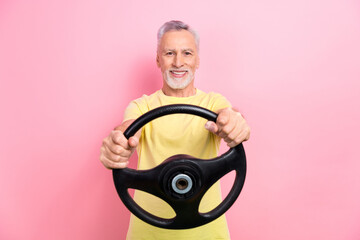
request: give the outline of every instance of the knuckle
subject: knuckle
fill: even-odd
[[[103,147],[104,145],[108,145],[109,139],[109,137],[105,137],[102,142]]]
[[[218,123],[221,125],[227,124],[226,123],[227,121],[225,117],[224,116],[220,116],[218,119]]]
[[[231,126],[227,125],[225,126],[224,126],[222,130],[224,133],[229,134],[231,132],[232,128]]]
[[[100,156],[100,162],[104,164],[105,161],[104,156],[102,153]]]
[[[101,154],[101,155],[105,157],[111,154],[111,152],[108,147],[104,146],[102,146],[100,150]]]
[[[117,146],[115,149],[115,153],[119,155],[123,154],[124,150],[124,148],[120,146]]]
[[[236,134],[232,132],[232,134],[231,132],[228,136],[229,139],[231,139],[231,141],[236,140],[234,139],[238,136]]]
[[[222,131],[218,133],[218,136],[224,139],[228,136],[223,132]]]
[[[121,161],[121,157],[118,155],[113,155],[112,160],[114,162],[120,162]]]
[[[105,168],[111,169],[115,168],[115,164],[113,162],[109,161],[110,162],[107,162],[105,166],[107,167]]]
[[[123,136],[122,132],[118,131],[113,131],[111,134],[111,138],[113,142],[119,143],[121,140]]]
[[[111,168],[112,166],[112,168],[121,169],[127,167],[128,163],[127,161],[125,162],[120,162],[112,164]]]
[[[124,168],[127,167],[128,163],[126,162],[122,162],[118,164],[119,169],[120,168]]]
[[[232,139],[231,139],[227,137],[226,138],[225,136],[224,141],[229,144],[230,143],[232,142]]]
[[[105,151],[105,148],[103,144],[100,149],[101,156]]]
[[[108,169],[111,169],[112,167],[112,162],[108,160],[105,156],[102,156],[100,159],[101,163]]]
[[[119,156],[119,154],[116,158],[116,159],[118,162],[122,162],[127,160],[127,157],[125,156]]]
[[[243,141],[243,137],[244,136],[240,135],[236,137],[234,141],[234,143],[235,141],[237,145],[238,144],[242,142]]]
[[[250,128],[249,127],[245,127],[242,132],[245,136],[249,136],[250,134]]]

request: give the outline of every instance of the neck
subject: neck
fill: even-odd
[[[164,83],[162,90],[164,94],[168,96],[179,97],[187,97],[194,96],[196,93],[196,89],[194,86],[190,86],[190,85],[183,89],[173,89],[168,86],[165,84]]]

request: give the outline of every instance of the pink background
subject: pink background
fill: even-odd
[[[0,142],[0,239],[124,239],[130,214],[120,201],[113,185],[111,171],[104,169],[98,159],[102,139],[121,121],[124,109],[130,100],[157,90],[161,85],[161,75],[155,64],[156,31],[164,21],[179,19],[189,23],[200,32],[201,39],[200,50],[201,64],[195,80],[199,89],[223,93],[245,116],[252,128],[252,139],[245,144],[248,160],[248,174],[244,189],[238,200],[227,214],[232,239],[261,240],[305,239],[350,240],[360,239],[360,126],[360,3],[355,0],[318,0],[290,1],[286,0],[226,1],[154,1],[77,0],[69,1],[5,1],[0,1],[0,105],[1,109]],[[232,182],[227,178],[222,184],[227,190]]]

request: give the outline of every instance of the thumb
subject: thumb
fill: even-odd
[[[212,121],[208,121],[207,123],[206,121],[205,128],[206,129],[211,132],[215,134],[217,133],[218,129],[217,125]]]
[[[139,142],[138,138],[134,136],[133,136],[129,138],[128,143],[131,148],[136,148]]]

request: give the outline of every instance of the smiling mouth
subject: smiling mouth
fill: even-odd
[[[185,70],[170,70],[171,75],[176,78],[180,78],[184,77],[187,73],[189,71]]]

